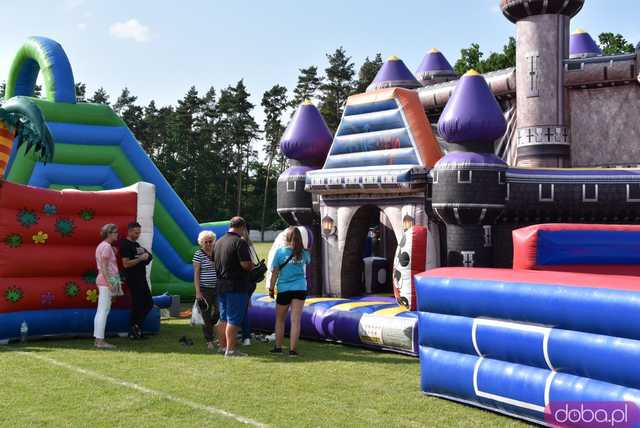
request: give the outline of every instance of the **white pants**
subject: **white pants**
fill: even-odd
[[[112,296],[109,287],[98,287],[99,293],[98,304],[96,314],[94,320],[94,337],[97,339],[105,339],[105,329],[109,312],[110,312],[112,300]]]

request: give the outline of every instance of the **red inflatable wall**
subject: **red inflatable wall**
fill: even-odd
[[[513,231],[514,256],[513,261],[513,268],[519,270],[536,270],[601,274],[606,274],[640,276],[640,264],[632,256],[639,252],[633,250],[635,241],[640,245],[636,235],[640,232],[640,226],[636,225],[571,224],[541,224],[518,229]],[[564,256],[571,254],[572,263],[553,264],[541,263],[540,257],[545,255],[545,250],[540,248],[538,237],[540,232],[582,232],[572,234],[573,242],[558,242],[566,245]],[[611,238],[607,240],[602,240],[609,231]]]
[[[83,308],[94,308],[97,304],[95,248],[100,241],[99,230],[105,223],[116,223],[121,234],[125,233],[127,224],[137,218],[137,192],[130,190],[123,190],[100,192],[84,192],[73,190],[55,191],[0,181],[0,291],[0,313],[31,310]],[[113,307],[128,307],[130,302],[126,295],[114,301]]]

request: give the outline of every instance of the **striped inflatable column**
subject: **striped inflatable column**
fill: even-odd
[[[0,177],[4,177],[4,174],[10,157],[11,151],[13,145],[14,135],[8,130],[3,122],[0,122]]]

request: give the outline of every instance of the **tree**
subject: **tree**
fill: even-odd
[[[364,62],[360,68],[358,74],[358,79],[356,83],[355,92],[357,93],[361,93],[365,92],[367,88],[371,83],[374,79],[383,64],[383,61],[380,53],[377,53],[372,62],[369,58],[370,57],[366,57]]]
[[[130,129],[134,135],[142,135],[144,126],[143,117],[144,113],[143,108],[133,103],[137,100],[137,96],[132,95],[126,86],[121,93],[113,107],[114,111],[120,116]]]
[[[291,101],[291,107],[296,108],[307,99],[313,99],[316,95],[322,83],[323,78],[318,76],[317,66],[311,66],[307,68],[299,69],[298,81],[296,87],[293,91],[293,97]]]
[[[479,71],[483,73],[505,69],[511,67],[515,67],[516,61],[516,41],[514,37],[510,37],[507,44],[503,46],[503,51],[498,53],[491,53],[486,59],[481,62]]]
[[[288,89],[277,84],[263,94],[261,105],[264,109],[265,115],[264,133],[265,145],[267,156],[267,164],[266,168],[264,192],[262,205],[261,226],[261,235],[263,241],[264,238],[266,207],[268,198],[269,186],[272,170],[273,161],[277,154],[280,140],[285,129],[282,123],[282,115],[288,106],[286,93]]]
[[[122,91],[116,102],[113,106],[113,110],[119,115],[121,115],[124,109],[132,105],[137,99],[137,97],[131,94],[129,89],[126,86]]]
[[[483,54],[480,50],[479,44],[473,42],[470,47],[465,49],[461,49],[461,56],[456,62],[454,66],[455,72],[459,75],[463,75],[467,71],[471,69],[475,69],[476,71],[481,72],[480,69],[481,61]]]
[[[109,98],[110,98],[106,91],[102,86],[95,91],[93,95],[88,101],[92,103],[110,105]]]
[[[354,65],[351,61],[351,57],[348,57],[343,47],[339,47],[333,54],[326,54],[326,56],[330,65],[325,69],[326,81],[320,86],[321,96],[320,110],[323,115],[328,126],[333,133],[337,128],[341,118],[344,105],[353,88]]]
[[[250,162],[257,155],[250,145],[259,136],[259,128],[251,113],[254,106],[249,100],[250,95],[247,91],[242,79],[234,87],[230,86],[222,91],[218,104],[221,116],[221,136],[226,139],[226,156],[230,161],[230,168],[236,179],[236,211],[236,215],[241,215],[242,211],[244,177],[248,175]]]
[[[76,82],[75,84],[75,88],[76,100],[81,102],[85,102],[86,88],[86,84],[81,82]]]
[[[514,37],[510,37],[506,45],[503,46],[502,52],[490,53],[486,59],[482,59],[484,54],[480,49],[479,44],[473,43],[469,48],[461,50],[461,56],[454,65],[454,69],[457,74],[462,75],[472,68],[481,73],[486,73],[503,69],[515,66],[516,60],[516,41]]]
[[[193,85],[179,102],[172,116],[169,131],[169,144],[171,156],[175,159],[171,163],[174,167],[175,173],[172,179],[172,184],[181,197],[196,216],[204,214],[201,210],[199,194],[201,181],[198,158],[200,154],[199,145],[199,130],[196,124],[196,119],[201,113],[202,102],[196,89]]]
[[[604,32],[599,35],[599,43],[601,48],[604,55],[612,55],[628,53],[635,53],[635,48],[632,43],[630,43],[620,34],[616,34],[609,32]]]

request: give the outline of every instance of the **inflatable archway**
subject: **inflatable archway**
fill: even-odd
[[[5,98],[9,99],[15,96],[33,96],[37,77],[42,71],[45,92],[50,102],[76,103],[75,85],[71,66],[65,52],[60,44],[50,39],[42,37],[30,37],[17,52],[11,67],[6,86]]]

